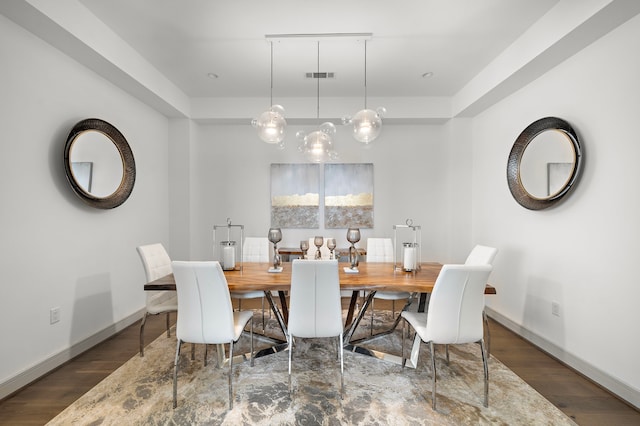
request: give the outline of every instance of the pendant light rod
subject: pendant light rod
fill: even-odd
[[[270,102],[269,106],[271,107],[273,104],[273,43],[271,40],[270,45]]]
[[[317,118],[318,124],[320,121],[319,117],[320,111],[320,80],[319,76],[320,72],[320,41],[317,41],[317,73],[318,77],[316,78],[317,82]]]
[[[367,40],[365,40],[364,43],[364,95],[364,108],[366,111],[367,107]]]

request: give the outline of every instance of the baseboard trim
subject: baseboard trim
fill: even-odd
[[[61,365],[129,326],[140,320],[144,312],[144,308],[138,311],[73,345],[55,354],[33,366],[19,373],[0,384],[0,400],[5,398],[31,383]]]
[[[640,392],[585,361],[567,352],[562,348],[511,320],[503,315],[488,307],[485,307],[487,315],[494,320],[530,342],[560,361],[596,383],[615,395],[630,405],[640,410]]]

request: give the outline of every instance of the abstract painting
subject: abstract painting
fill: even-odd
[[[324,164],[324,209],[325,229],[354,228],[373,228],[373,164],[369,163],[362,164]]]
[[[319,188],[320,170],[318,164],[271,164],[271,226],[281,228],[319,228]]]

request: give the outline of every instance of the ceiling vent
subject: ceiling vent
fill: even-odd
[[[310,79],[334,79],[335,77],[335,73],[333,72],[309,72],[305,73],[305,78]]]

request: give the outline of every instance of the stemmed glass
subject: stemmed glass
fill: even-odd
[[[268,234],[268,238],[271,243],[273,243],[274,249],[273,269],[278,270],[281,266],[281,257],[279,254],[277,247],[277,243],[282,240],[282,232],[280,228],[270,228]]]
[[[334,250],[336,247],[336,242],[335,238],[328,238],[326,243],[327,245],[327,247],[330,251],[330,259],[334,260]]]
[[[321,259],[322,257],[321,250],[320,252],[320,247],[324,244],[324,240],[322,236],[317,236],[315,237],[314,238],[314,244],[317,248],[316,254],[315,255],[315,259]]]
[[[307,254],[309,247],[309,241],[307,240],[301,240],[300,243],[300,248],[302,252],[302,259],[306,259],[307,258]]]
[[[352,244],[349,248],[349,258],[351,265],[351,269],[357,268],[359,261],[359,257],[357,249],[355,247],[355,243],[359,242],[361,237],[359,228],[349,228],[347,232],[347,240]]]

